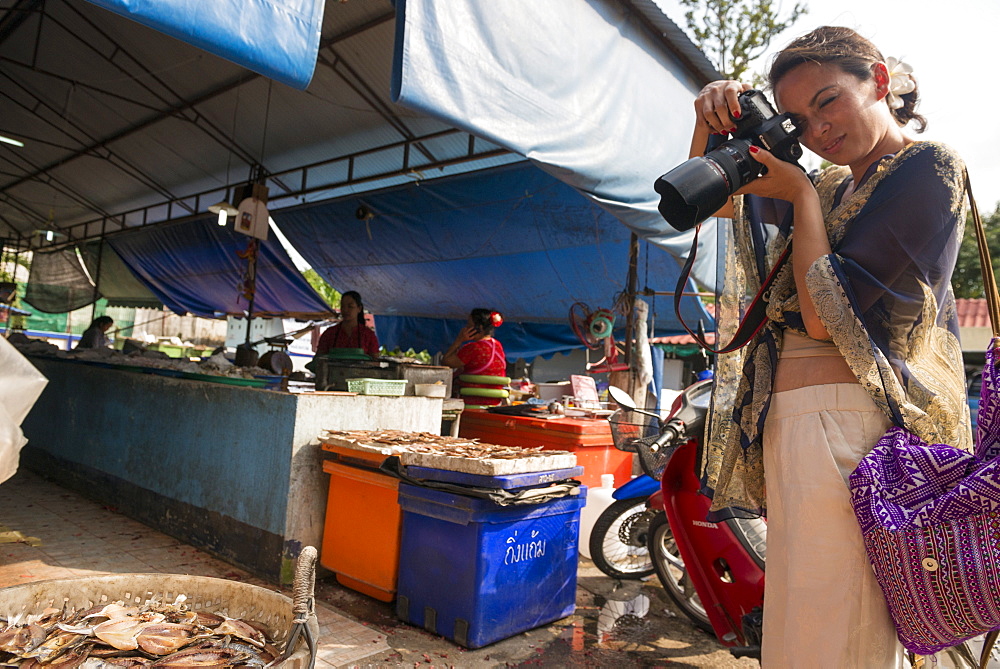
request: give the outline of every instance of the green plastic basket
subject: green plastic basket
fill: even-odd
[[[360,394],[369,395],[392,396],[400,396],[404,395],[407,383],[407,380],[363,378],[346,379],[348,391]]]

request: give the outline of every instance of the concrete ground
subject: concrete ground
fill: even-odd
[[[466,650],[447,640],[396,620],[392,606],[340,586],[332,575],[316,580],[317,612],[322,629],[317,668],[346,667],[371,668],[422,667],[702,667],[719,669],[760,667],[756,660],[734,658],[712,637],[695,628],[671,603],[656,580],[619,582],[604,575],[582,556],[578,570],[577,609],[572,616],[476,650]],[[47,579],[80,577],[111,573],[178,573],[221,578],[272,587],[244,571],[127,518],[116,510],[101,506],[24,470],[0,485],[0,588]]]

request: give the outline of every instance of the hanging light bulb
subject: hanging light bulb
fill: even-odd
[[[238,209],[228,202],[224,200],[208,207],[208,211],[218,215],[218,226],[226,226],[228,216],[234,216],[238,214]]]

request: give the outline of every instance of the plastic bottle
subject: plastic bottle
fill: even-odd
[[[585,557],[590,558],[589,542],[592,530],[597,520],[607,507],[615,501],[612,496],[615,490],[614,474],[602,474],[601,479],[601,487],[588,490],[586,504],[581,511],[580,524],[579,550]]]

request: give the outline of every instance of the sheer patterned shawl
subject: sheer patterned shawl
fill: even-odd
[[[817,312],[854,374],[893,423],[916,434],[929,443],[947,443],[970,450],[972,444],[955,305],[950,282],[964,228],[964,163],[950,148],[935,142],[917,142],[876,163],[856,191],[834,206],[851,177],[847,167],[825,169],[816,182],[833,253],[818,259],[807,273],[807,286]],[[785,327],[805,335],[790,261],[779,273],[768,295],[768,323],[744,349],[717,357],[715,391],[704,461],[704,490],[713,496],[713,512],[761,514],[766,508],[761,437],[771,395],[774,373]],[[721,342],[730,340],[740,317],[769,269],[791,239],[791,208],[787,203],[748,196],[737,199],[733,234],[726,255],[724,287],[716,306]]]

